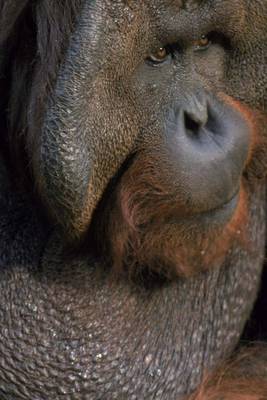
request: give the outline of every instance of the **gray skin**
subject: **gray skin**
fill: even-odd
[[[1,161],[0,222],[0,400],[77,399],[81,400],[144,399],[178,400],[196,389],[204,372],[217,366],[236,346],[256,298],[263,263],[266,221],[265,208],[265,165],[267,156],[263,147],[247,162],[242,180],[247,196],[247,219],[241,224],[250,243],[235,242],[228,247],[223,261],[210,270],[186,279],[178,277],[170,282],[143,287],[126,280],[111,280],[101,259],[86,251],[68,255],[65,244],[86,236],[95,210],[111,179],[130,155],[145,148],[160,154],[166,114],[177,98],[181,99],[178,108],[200,88],[213,95],[223,92],[260,111],[266,107],[267,4],[265,0],[218,0],[186,3],[185,9],[174,6],[168,0],[138,1],[129,8],[120,1],[98,0],[84,3],[52,96],[48,100],[42,131],[39,134],[38,153],[33,155],[33,169],[43,206],[51,215],[51,224],[39,217],[40,207],[26,194],[15,189],[9,179],[8,172]],[[183,55],[159,68],[148,65],[144,59],[155,49],[173,41],[187,43]],[[191,43],[202,35],[215,29],[231,39],[231,51],[220,44],[214,44],[204,53],[193,53]],[[174,183],[174,193],[179,187],[170,171],[162,164],[162,179]],[[208,217],[208,224],[225,224],[219,210]],[[184,189],[186,193],[203,194],[202,186],[189,186]],[[208,192],[207,209],[213,209],[218,201]],[[207,221],[197,217],[200,231],[205,233]],[[263,123],[256,132],[261,139],[267,132]],[[162,160],[170,159],[163,150]],[[197,199],[190,206],[195,211]],[[204,198],[198,206],[202,212]]]

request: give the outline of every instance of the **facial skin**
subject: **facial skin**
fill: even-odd
[[[176,400],[191,394],[199,386],[204,373],[213,369],[234,350],[252,309],[257,294],[264,256],[265,230],[266,115],[267,4],[263,0],[145,1],[130,2],[102,0],[77,2],[77,19],[65,33],[68,38],[58,53],[50,49],[61,44],[47,35],[60,21],[47,16],[48,3],[44,0],[26,12],[34,15],[29,24],[36,20],[36,46],[30,47],[28,58],[17,55],[19,65],[34,59],[34,71],[24,77],[28,95],[22,107],[27,116],[24,140],[25,156],[35,194],[18,192],[4,167],[0,172],[2,185],[0,201],[0,263],[1,269],[0,292],[0,395],[5,399],[128,399],[148,399]],[[23,98],[23,92],[12,88],[10,95],[10,119],[14,114],[15,98]],[[51,54],[51,70],[45,66]],[[19,72],[14,68],[10,80]]]

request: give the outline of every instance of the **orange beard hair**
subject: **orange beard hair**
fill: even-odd
[[[206,377],[197,392],[191,396],[186,400],[267,400],[267,347],[258,345],[241,351],[234,357],[230,361],[225,363],[221,368],[211,375]]]
[[[129,275],[135,275],[144,266],[157,273],[161,273],[168,278],[172,278],[178,275],[186,277],[191,276],[199,272],[223,264],[227,252],[236,240],[243,248],[250,248],[249,241],[246,236],[247,224],[247,203],[246,188],[241,185],[238,207],[229,222],[225,225],[217,224],[206,224],[203,231],[202,224],[198,222],[198,216],[187,215],[179,198],[179,193],[172,193],[162,180],[161,173],[156,167],[157,163],[153,156],[141,153],[121,178],[120,182],[109,205],[101,216],[103,227],[96,230],[100,233],[99,243],[103,241],[104,234],[110,247],[101,252],[112,256],[113,272],[120,274],[126,265]],[[168,223],[173,219],[175,223]]]

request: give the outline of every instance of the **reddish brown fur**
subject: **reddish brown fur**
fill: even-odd
[[[246,190],[242,186],[238,207],[229,223],[224,228],[219,224],[215,226],[207,224],[204,231],[199,225],[196,214],[197,210],[185,210],[180,201],[178,193],[172,193],[167,185],[162,182],[161,171],[155,167],[157,163],[153,156],[148,154],[143,154],[138,156],[128,170],[124,174],[111,202],[112,206],[102,218],[105,224],[105,234],[109,240],[115,271],[120,272],[126,263],[131,273],[137,273],[136,269],[141,265],[147,266],[154,271],[161,272],[170,277],[174,275],[190,276],[201,269],[205,269],[223,262],[227,251],[234,240],[241,241],[243,245],[248,245],[248,240],[245,235],[247,209]]]
[[[199,389],[188,400],[267,400],[267,350],[266,346],[257,346],[259,347],[254,347],[249,350],[243,350],[236,356],[222,366],[213,374],[205,379]]]
[[[249,151],[247,159],[246,167],[253,173],[253,163],[258,159],[262,160],[262,157],[255,157],[255,153],[261,152],[262,148],[266,149],[267,143],[267,137],[263,135],[259,127],[266,126],[267,122],[266,116],[257,110],[256,109],[252,109],[246,105],[236,100],[231,97],[224,94],[220,94],[220,98],[227,103],[233,108],[240,112],[247,122],[251,132],[250,139],[250,144]],[[259,177],[259,170],[262,170],[262,177],[264,178],[266,175],[266,161],[264,157],[265,164],[260,169],[258,163],[256,169],[257,171],[257,177]]]

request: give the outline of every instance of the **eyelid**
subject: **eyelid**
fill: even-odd
[[[207,35],[207,44],[202,45],[200,44],[200,40],[197,40],[193,42],[192,46],[194,50],[194,51],[198,52],[196,51],[204,51],[208,50],[208,49],[212,44],[213,43],[208,37]]]
[[[211,44],[218,45],[219,45],[225,49],[227,49],[231,47],[231,42],[230,38],[223,33],[219,31],[213,30],[215,31],[211,31],[205,36],[207,36]]]
[[[217,44],[223,46],[221,47],[227,48],[231,47],[231,42],[230,38],[223,33],[219,31],[213,30],[210,31],[202,34],[199,38],[195,37],[195,39],[191,40],[183,40],[185,39],[175,41],[175,42],[168,43],[165,47],[169,47],[173,52],[182,52],[186,50],[188,48],[194,46],[194,45],[197,41],[201,40],[202,37],[206,37],[209,41],[209,46],[213,44]]]
[[[170,60],[170,57],[173,57],[173,52],[170,45],[165,45],[167,46],[161,46],[157,49],[159,50],[161,48],[165,49],[166,53],[166,57],[165,58],[161,60],[159,58],[157,61],[156,57],[154,58],[153,59],[153,54],[157,53],[155,52],[157,51],[150,53],[146,59],[146,62],[152,65],[158,66],[156,65],[162,65],[166,63]]]

